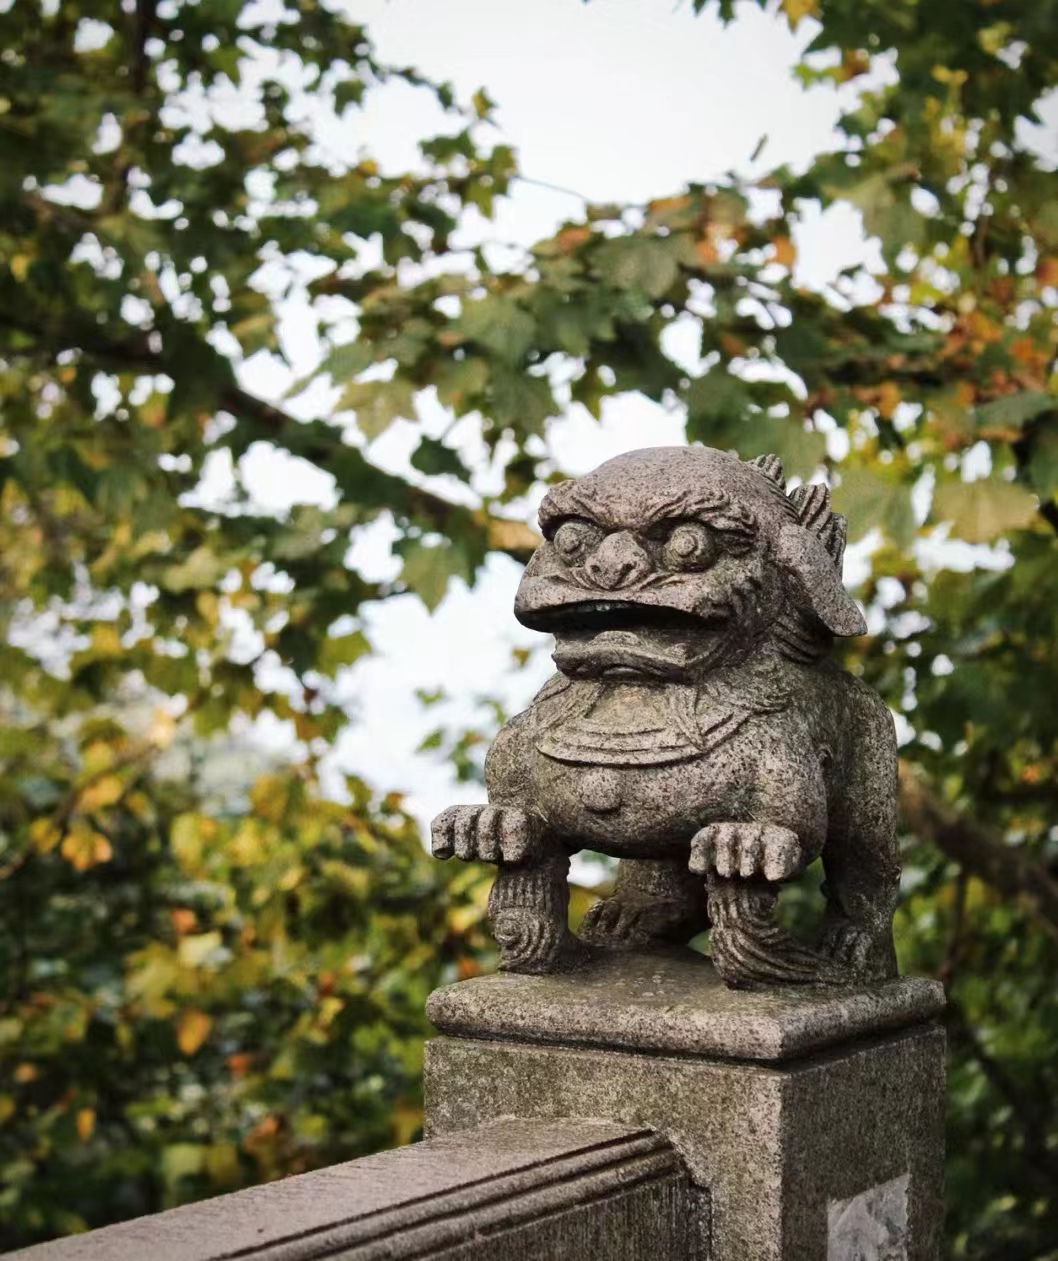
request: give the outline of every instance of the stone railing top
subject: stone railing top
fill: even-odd
[[[505,1120],[9,1254],[8,1261],[322,1261],[393,1261],[430,1256],[462,1261],[513,1261],[530,1257],[548,1261],[581,1261],[588,1256],[605,1256],[610,1261],[692,1261],[703,1254],[702,1223],[697,1197],[671,1144],[649,1130],[590,1120]]]

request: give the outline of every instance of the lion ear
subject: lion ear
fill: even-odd
[[[842,582],[841,571],[817,534],[799,524],[787,523],[780,531],[776,549],[777,557],[792,579],[795,588],[796,602],[803,611],[812,615],[832,634],[846,636],[864,634],[867,628],[863,615]]]

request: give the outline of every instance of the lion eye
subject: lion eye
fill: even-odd
[[[677,569],[695,569],[704,568],[711,564],[715,557],[715,542],[710,532],[705,526],[691,522],[685,522],[676,526],[669,535],[665,545],[665,560],[670,567]]]
[[[559,527],[552,540],[557,551],[565,560],[574,560],[601,537],[601,530],[585,521],[577,520],[568,520]]]

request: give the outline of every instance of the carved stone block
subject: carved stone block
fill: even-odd
[[[436,1037],[426,1047],[427,1134],[450,1134],[497,1117],[593,1117],[655,1129],[673,1144],[710,1203],[710,1261],[937,1261],[943,1217],[944,1034],[925,1017],[939,1005],[939,991],[928,982],[914,995],[898,980],[860,991],[850,1007],[834,1006],[834,992],[805,988],[772,991],[767,1011],[753,1003],[759,996],[715,987],[695,1000],[688,986],[678,997],[668,979],[672,1018],[666,1048],[648,1040],[645,1050],[634,1050],[631,1031],[646,1028],[657,1015],[641,971],[631,989],[616,990],[594,1016],[549,997],[554,985],[574,978],[487,977],[510,986],[499,1017],[481,1007],[478,1025],[470,1005],[454,1006],[451,991],[431,1003],[435,1021],[460,1024],[460,1034]],[[678,1021],[693,1032],[679,1046]],[[872,1020],[889,1032],[867,1033]],[[604,1021],[614,1022],[604,1041]]]

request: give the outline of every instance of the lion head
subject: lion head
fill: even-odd
[[[544,540],[527,566],[516,597],[515,614],[524,625],[556,634],[555,664],[569,676],[609,676],[695,682],[719,664],[727,664],[768,647],[800,660],[811,660],[826,650],[832,636],[860,634],[866,629],[860,610],[842,585],[841,568],[845,537],[845,520],[831,511],[825,486],[800,487],[787,496],[781,465],[774,455],[743,462],[735,454],[702,447],[668,447],[634,451],[608,461],[586,476],[553,487],[539,510]]]

